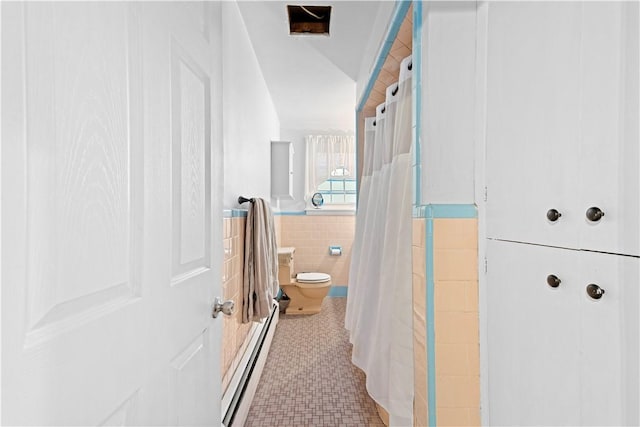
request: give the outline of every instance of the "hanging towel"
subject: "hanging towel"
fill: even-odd
[[[243,323],[254,321],[258,322],[269,315],[273,305],[273,301],[279,289],[278,276],[278,262],[275,229],[272,212],[267,202],[260,198],[255,198],[253,203],[249,207],[245,231],[245,248],[243,298],[242,313]]]

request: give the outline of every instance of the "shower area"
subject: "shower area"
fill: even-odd
[[[369,79],[365,84],[357,106],[357,126],[359,189],[357,219],[345,322],[353,348],[352,362],[366,373],[367,391],[376,402],[382,418],[392,425],[481,425],[480,400],[480,346],[478,214],[474,191],[474,115],[476,24],[478,5],[474,2],[434,2],[427,4],[418,1],[397,3]]]
[[[367,389],[372,398],[376,401],[381,417],[391,425],[412,425],[414,390],[412,300],[412,220],[413,168],[415,157],[415,146],[413,142],[413,62],[411,54],[413,42],[412,8],[407,4],[397,8],[386,41],[376,63],[374,72],[357,109],[358,128],[359,190],[356,230],[349,276],[349,293],[346,310],[345,323],[353,347],[352,362],[365,372]]]

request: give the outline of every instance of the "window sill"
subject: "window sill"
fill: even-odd
[[[321,215],[330,216],[353,216],[357,213],[354,207],[325,206],[324,206],[318,209],[314,208],[309,208],[305,209],[306,215],[313,216],[323,216]]]

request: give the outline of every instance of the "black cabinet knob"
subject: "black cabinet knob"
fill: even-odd
[[[587,294],[593,299],[597,300],[601,298],[605,294],[605,290],[599,287],[598,285],[594,284],[591,284],[587,285],[586,290]]]
[[[596,207],[590,207],[586,212],[586,216],[588,220],[594,222],[598,222],[604,215],[604,213],[600,208]]]
[[[562,215],[558,210],[554,209],[549,209],[551,210],[548,210],[546,215],[548,220],[552,222],[554,222],[558,220]]]
[[[547,276],[547,283],[550,287],[555,288],[556,288],[560,285],[561,281],[558,277],[552,274]]]

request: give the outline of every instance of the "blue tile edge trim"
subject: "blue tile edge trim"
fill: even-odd
[[[274,212],[273,215],[276,216],[305,216],[307,212],[303,211],[284,211],[282,212]]]
[[[246,217],[247,217],[248,213],[249,212],[245,209],[224,209],[223,212],[223,218]]]
[[[248,215],[248,211],[243,209],[233,209],[232,212],[232,217],[247,217]]]
[[[428,205],[414,206],[413,213],[413,218],[443,218],[470,219],[478,217],[477,206],[474,204],[430,204]]]
[[[348,294],[348,287],[346,286],[340,286],[332,285],[332,286],[329,291],[328,296],[331,297],[346,297]]]
[[[426,218],[426,260],[426,305],[427,353],[427,389],[428,411],[428,421],[430,427],[437,427],[436,414],[436,392],[435,327],[434,301],[435,293],[434,268],[433,252],[434,250],[433,229],[433,218]]]
[[[413,130],[414,164],[415,171],[414,176],[414,192],[413,205],[421,205],[422,194],[421,185],[422,179],[421,148],[422,94],[422,20],[423,15],[422,10],[422,1],[413,1],[413,8],[412,60],[413,71],[412,76],[413,86],[412,90],[413,108],[412,120]]]
[[[384,63],[410,6],[411,6],[411,1],[404,0],[397,2],[392,16],[391,23],[389,27],[382,46],[378,54],[374,67],[367,84],[356,107],[356,111],[361,111],[363,108],[371,92]]]

